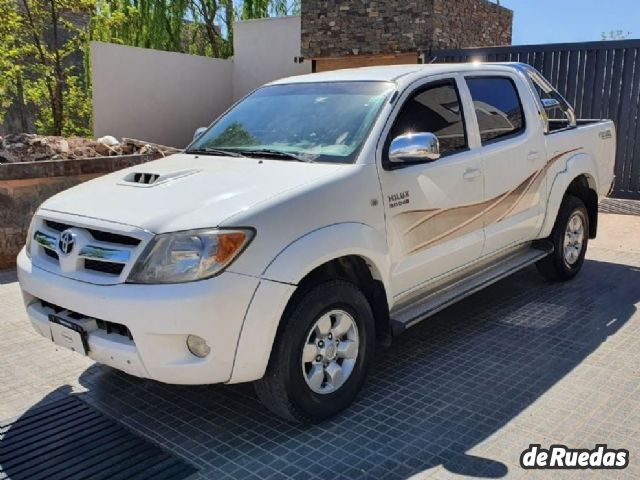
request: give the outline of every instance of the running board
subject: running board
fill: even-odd
[[[553,247],[549,244],[538,244],[531,248],[527,248],[511,255],[466,277],[418,299],[412,303],[391,311],[390,315],[393,334],[397,335],[416,324],[464,298],[518,271],[540,260],[553,252]]]

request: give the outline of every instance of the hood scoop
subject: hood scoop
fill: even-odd
[[[150,172],[130,172],[117,184],[121,185],[140,187],[153,187],[172,181],[199,173],[202,170],[181,170],[162,174]]]

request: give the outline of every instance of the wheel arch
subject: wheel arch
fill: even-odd
[[[545,238],[550,235],[556,220],[563,198],[568,194],[578,197],[585,203],[589,217],[589,238],[595,238],[597,233],[598,217],[598,181],[593,156],[583,153],[578,153],[567,161],[566,168],[558,173],[549,184],[545,218],[538,237]]]
[[[283,315],[287,314],[289,308],[294,305],[298,299],[318,284],[332,280],[340,279],[355,284],[363,293],[369,302],[375,320],[377,340],[381,343],[386,344],[390,343],[391,336],[389,312],[389,306],[387,298],[387,291],[382,281],[376,275],[376,270],[364,257],[357,255],[348,255],[335,258],[316,267],[302,278],[287,304]]]
[[[355,222],[348,222],[326,226],[307,233],[285,247],[265,268],[262,277],[269,280],[298,285],[314,271],[341,259],[348,258],[352,261],[359,258],[360,265],[365,265],[373,279],[380,282],[388,293],[390,262],[386,239],[379,231],[368,225]]]
[[[358,223],[342,223],[321,228],[301,237],[284,248],[265,268],[261,281],[247,310],[238,342],[232,375],[228,383],[235,383],[256,380],[262,377],[266,369],[281,320],[298,298],[319,282],[335,279],[343,279],[351,282],[361,288],[371,306],[376,324],[376,334],[379,342],[388,343],[390,339],[388,296],[390,292],[387,287],[388,271],[388,257],[386,239],[372,227]]]
[[[567,188],[566,193],[574,196],[582,200],[587,210],[589,218],[589,238],[592,239],[596,238],[598,221],[598,197],[594,178],[587,174],[582,174],[574,178]]]

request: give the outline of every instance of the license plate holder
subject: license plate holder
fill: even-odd
[[[83,327],[60,316],[53,314],[48,315],[51,329],[52,341],[56,344],[74,351],[83,355],[87,355],[88,349],[88,336],[87,332]]]

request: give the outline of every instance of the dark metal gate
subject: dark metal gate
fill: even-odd
[[[527,63],[539,70],[575,108],[578,118],[609,118],[614,120],[617,128],[618,145],[615,169],[616,178],[613,196],[623,198],[640,198],[640,40],[624,40],[580,43],[532,45],[442,50],[425,52],[424,60],[438,63],[475,61],[504,62],[510,61]]]

